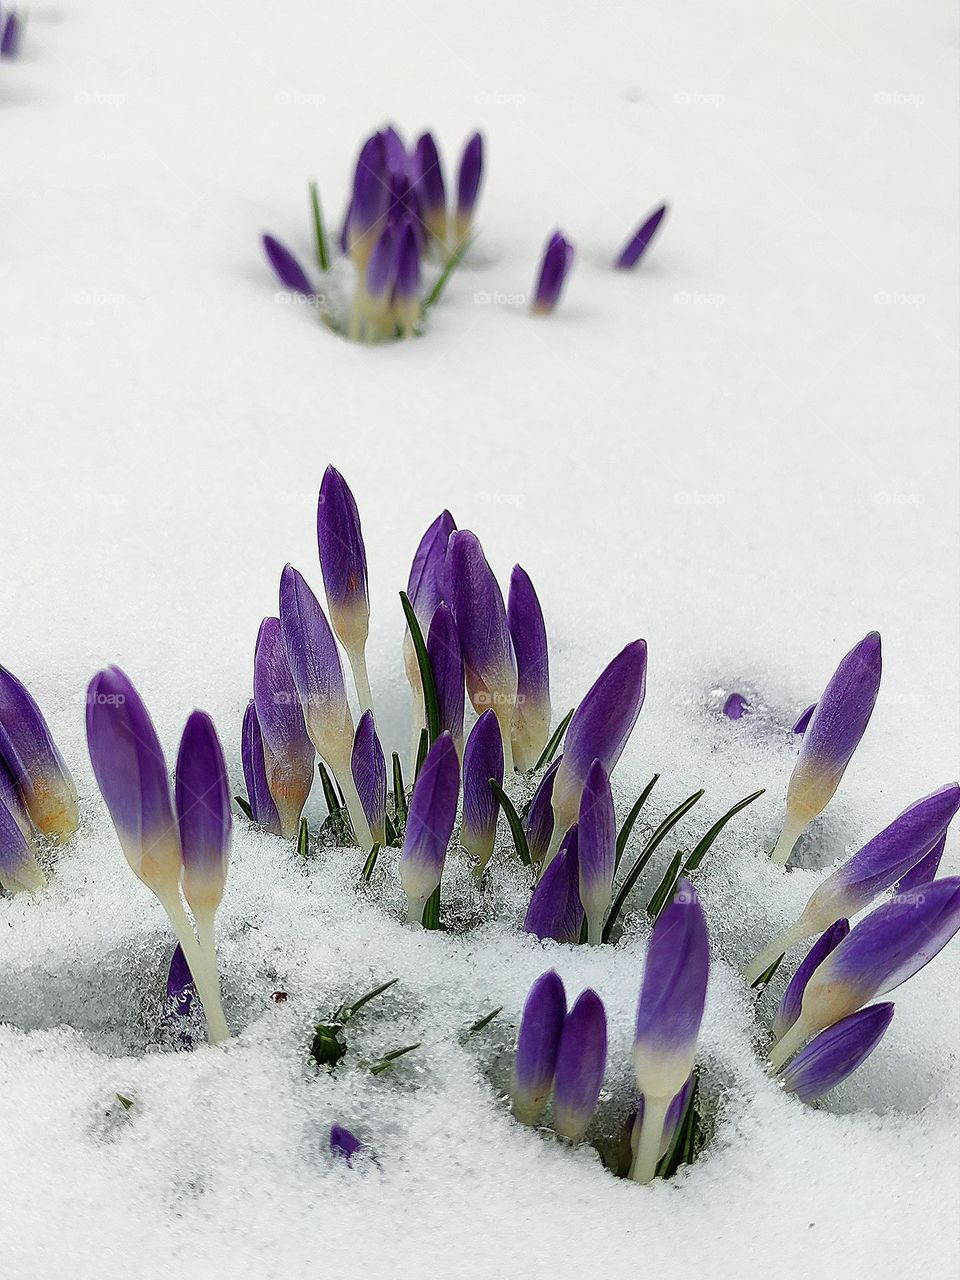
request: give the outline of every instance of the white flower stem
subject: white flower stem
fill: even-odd
[[[230,1039],[231,1035],[222,1007],[215,953],[213,949],[213,922],[211,917],[209,926],[210,950],[204,950],[198,942],[192,926],[183,906],[178,886],[171,891],[156,893],[166,912],[183,951],[207,1020],[208,1039],[210,1043],[218,1043]]]
[[[771,1069],[774,1073],[779,1072],[786,1063],[799,1049],[811,1033],[806,1027],[801,1013],[797,1020],[787,1031],[779,1041],[772,1045],[768,1055]]]
[[[360,708],[361,715],[368,710],[373,712],[373,703],[367,670],[364,645],[360,644],[346,649],[351,668]]]
[[[349,765],[346,764],[333,770],[342,791],[356,840],[360,847],[366,855],[372,850],[374,842]]]
[[[786,865],[796,843],[808,825],[803,820],[791,815],[788,810],[779,838],[770,855],[772,862],[779,865]]]
[[[587,941],[589,945],[594,946],[602,943],[602,934],[604,913],[602,912],[598,915],[587,915]]]
[[[780,956],[784,954],[797,942],[802,939],[793,925],[769,943],[759,954],[748,967],[745,972],[745,977],[749,986],[753,985],[760,977]]]
[[[644,1095],[644,1109],[639,1137],[630,1171],[630,1178],[642,1184],[648,1184],[654,1178],[659,1161],[665,1120],[671,1101],[670,1097],[658,1098]]]

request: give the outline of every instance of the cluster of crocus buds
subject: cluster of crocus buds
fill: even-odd
[[[0,667],[0,886],[7,892],[34,891],[43,887],[47,881],[36,857],[34,841],[36,835],[62,843],[73,834],[78,824],[78,806],[76,786],[38,705],[20,680],[5,668]]]
[[[15,10],[8,10],[5,14],[0,8],[0,57],[13,58],[19,53],[24,21],[23,16]]]
[[[207,1018],[208,1038],[213,1044],[231,1036],[221,1006],[214,919],[223,896],[228,866],[232,824],[225,760],[213,723],[205,712],[193,711],[184,728],[177,757],[175,791],[172,798],[165,756],[150,715],[134,685],[118,667],[110,667],[98,673],[89,684],[86,712],[87,743],[95,776],[113,822],[124,855],[133,872],[157,897],[168,916]],[[181,971],[175,985],[183,987]],[[187,917],[184,899],[194,919]]]

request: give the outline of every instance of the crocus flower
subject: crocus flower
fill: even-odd
[[[456,816],[460,778],[459,763],[455,746],[449,733],[443,732],[428,752],[414,786],[409,808],[400,863],[401,883],[408,902],[408,916],[411,922],[420,922],[426,902],[440,883],[446,855]]]
[[[888,889],[930,852],[960,807],[960,785],[950,784],[913,804],[843,864],[813,893],[799,919],[765,948],[748,971],[748,981],[754,982],[776,958],[798,942],[821,932],[837,919],[855,915],[881,893]]]
[[[361,146],[357,161],[346,229],[347,252],[358,268],[358,278],[365,268],[373,247],[373,233],[386,211],[390,195],[386,159],[386,146],[383,136],[377,132]]]
[[[681,878],[676,896],[657,918],[651,934],[638,1009],[633,1057],[638,1089],[644,1095],[645,1109],[630,1177],[644,1183],[650,1181],[656,1172],[664,1125],[671,1101],[683,1086],[692,1069],[705,1002],[709,967],[709,943],[706,923],[698,897],[688,880]]]
[[[266,749],[260,752],[269,791],[279,817],[281,836],[294,839],[298,831],[301,814],[313,783],[315,750],[306,730],[299,698],[286,654],[280,620],[272,617],[263,620],[257,638],[254,661],[254,698],[256,723]]]
[[[848,1016],[869,1001],[896,988],[934,958],[960,928],[960,876],[934,881],[879,907],[863,918],[813,972],[806,985],[798,1018],[771,1050],[771,1066],[777,1071],[812,1035]]]
[[[361,711],[372,710],[372,701],[366,667],[365,646],[369,629],[369,608],[366,554],[357,506],[350,488],[340,473],[328,465],[322,480],[318,499],[317,532],[320,561],[331,625],[348,655],[353,674]]]
[[[647,217],[628,241],[617,258],[614,265],[620,269],[629,269],[635,266],[644,254],[658,229],[667,211],[667,205],[663,204]]]
[[[508,597],[507,618],[517,663],[518,694],[512,729],[513,754],[516,767],[522,770],[533,769],[549,738],[551,714],[547,637],[540,603],[530,578],[520,566],[515,565],[512,572]]]
[[[177,1016],[186,1017],[191,1013],[194,996],[196,992],[193,977],[179,942],[173,953],[168,971],[167,988],[167,997],[175,1004]]]
[[[446,194],[439,152],[432,134],[426,131],[417,141],[414,153],[414,163],[426,229],[431,239],[442,250],[446,249],[447,227]]]
[[[603,922],[611,900],[612,884],[615,868],[617,832],[613,799],[608,777],[602,763],[597,759],[589,769],[580,802],[578,827],[579,881],[579,895],[585,911],[588,927],[588,942],[593,946],[601,941]]]
[[[362,1149],[363,1145],[350,1131],[341,1125],[335,1124],[331,1126],[329,1140],[331,1152],[347,1161],[348,1166],[352,1166],[352,1157]]]
[[[266,761],[268,750],[265,746],[256,712],[255,702],[251,699],[248,703],[243,719],[241,748],[242,766],[248,801],[253,821],[272,833],[279,835],[281,831],[280,815],[269,786],[267,765]]]
[[[12,773],[6,763],[2,755],[0,755],[0,805],[7,809],[10,815],[20,828],[23,834],[29,841],[33,835],[33,826]]]
[[[819,1034],[803,1049],[785,1069],[781,1077],[785,1090],[796,1094],[802,1101],[809,1103],[824,1095],[859,1067],[880,1042],[893,1018],[894,1003],[882,1003],[867,1007],[842,1019]]]
[[[579,893],[578,828],[575,824],[566,834],[560,850],[543,873],[535,886],[523,925],[523,930],[541,939],[551,939],[564,943],[578,943],[584,915]]]
[[[574,247],[563,236],[561,232],[556,231],[549,238],[544,249],[534,295],[532,310],[534,314],[543,315],[551,314],[557,305],[563,286],[574,259]]]
[[[775,1039],[780,1039],[799,1017],[804,990],[810,978],[822,962],[849,933],[849,922],[842,917],[828,927],[811,947],[788,984],[773,1020],[772,1029]]]
[[[281,284],[287,289],[310,297],[314,292],[313,286],[299,262],[290,250],[278,240],[269,234],[263,234],[262,241],[265,253],[274,272]]]
[[[175,774],[175,803],[183,864],[182,885],[183,893],[196,921],[201,948],[213,949],[214,917],[222,899],[228,869],[232,822],[226,766],[221,745],[212,720],[206,712],[194,711],[188,718],[181,737]]]
[[[947,831],[944,832],[928,853],[909,871],[903,876],[895,887],[894,892],[899,895],[911,892],[918,886],[933,881],[936,877],[945,848]]]
[[[750,709],[746,699],[740,693],[731,693],[727,698],[722,709],[724,715],[733,720],[739,720],[745,713],[749,713]]]
[[[605,1011],[601,1000],[592,989],[586,988],[565,1018],[557,1052],[552,1111],[552,1125],[556,1132],[574,1143],[581,1140],[592,1118],[601,1089],[607,1058],[607,1028]]]
[[[553,1086],[557,1055],[566,1014],[566,1000],[563,982],[555,970],[550,970],[537,979],[531,988],[525,1003],[516,1049],[511,1097],[514,1115],[524,1124],[533,1125],[537,1123]]]
[[[43,888],[48,882],[35,856],[29,839],[10,810],[0,800],[0,888],[11,894],[21,891],[34,892]]]
[[[73,779],[55,743],[39,707],[25,686],[9,671],[0,665],[0,753],[15,783],[32,822],[40,834],[55,840],[66,840],[76,830],[78,823],[77,793]]]
[[[564,833],[577,819],[581,795],[587,774],[594,760],[601,762],[609,777],[620,757],[638,717],[645,695],[647,648],[645,640],[636,640],[627,646],[609,663],[580,703],[567,729],[561,763],[555,778],[552,799],[555,823],[547,861],[551,858]]]
[[[440,729],[449,731],[460,754],[462,750],[465,699],[464,686],[464,667],[459,638],[452,612],[442,603],[436,607],[427,636],[427,651],[436,688],[440,718]]]
[[[22,19],[17,12],[13,11],[6,15],[5,20],[0,20],[0,56],[7,57],[15,57],[19,51],[22,29]]]
[[[554,817],[552,805],[552,795],[554,779],[560,764],[559,757],[548,768],[541,779],[531,801],[525,818],[524,829],[531,860],[537,867],[541,863],[549,848],[554,825]]]
[[[504,757],[504,776],[509,777],[513,770],[512,747],[512,724],[517,698],[517,666],[502,595],[476,536],[468,530],[458,530],[450,536],[447,555],[445,600],[453,610],[464,660],[467,692],[479,715],[489,708],[493,710],[500,725]]]
[[[475,132],[466,142],[459,164],[457,186],[457,205],[455,219],[455,237],[457,246],[461,246],[469,233],[481,182],[483,169],[483,143],[481,133]]]
[[[316,749],[334,773],[345,799],[358,845],[368,853],[372,848],[373,841],[352,776],[351,767],[354,727],[348,704],[341,663],[335,639],[320,604],[300,574],[288,564],[283,571],[280,588],[280,619],[284,645],[293,680],[299,696],[307,732]]]
[[[504,762],[500,728],[493,710],[487,710],[477,721],[468,737],[463,757],[463,819],[460,839],[463,847],[477,859],[475,871],[480,878],[493,852],[499,809],[499,803],[490,785],[491,778],[502,787]]]
[[[809,705],[801,714],[794,724],[792,732],[795,734],[801,735],[805,733],[813,714],[816,709],[816,703]]]
[[[417,237],[415,223],[409,219],[401,228],[397,242],[396,276],[393,291],[393,318],[403,337],[413,337],[419,328],[421,316],[420,289],[420,247]]]
[[[881,674],[881,644],[878,632],[871,632],[844,657],[816,705],[802,740],[799,756],[788,784],[785,821],[780,836],[771,856],[774,862],[785,864],[799,838],[813,819],[821,813],[834,794],[869,721],[878,693]]]
[[[374,841],[381,846],[386,845],[386,768],[384,754],[375,727],[373,713],[369,710],[364,713],[359,722],[354,742],[351,763],[352,774]]]
[[[443,599],[446,555],[449,538],[456,528],[455,522],[449,511],[444,510],[431,524],[422,536],[411,566],[406,592],[425,639],[436,609]],[[410,632],[408,627],[404,633],[403,656],[406,675],[414,695],[412,725],[412,756],[415,758],[420,731],[424,724],[423,696],[419,668]]]

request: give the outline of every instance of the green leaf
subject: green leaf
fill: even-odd
[[[699,800],[705,792],[701,789],[686,799],[660,823],[624,879],[613,903],[604,926],[602,937],[603,942],[609,941],[615,923],[629,894],[653,854],[672,829]]]
[[[470,1025],[462,1035],[461,1039],[464,1040],[481,1031],[493,1021],[502,1011],[503,1006],[500,1006],[490,1012]]]
[[[697,1105],[699,1090],[699,1072],[695,1070],[693,1087],[683,1116],[678,1126],[670,1147],[658,1165],[657,1174],[663,1178],[673,1177],[681,1165],[692,1163],[696,1151],[699,1126],[697,1114]]]
[[[418,620],[406,592],[400,592],[400,598],[416,654],[424,697],[424,704],[429,741],[431,747],[441,733],[440,713],[435,680],[432,667]]]
[[[354,1016],[365,1005],[397,983],[400,979],[395,977],[368,992],[349,1005],[342,1005],[335,1016],[335,1021],[344,1023]]]
[[[370,882],[380,851],[380,846],[375,843],[365,862],[361,875],[362,881],[366,883]]]
[[[532,771],[534,772],[552,761],[576,708],[571,708],[562,719],[548,741]]]
[[[310,200],[313,218],[316,250],[318,265],[321,271],[326,272],[330,269],[331,258],[319,196],[317,183],[312,181],[309,185]]]
[[[384,814],[385,822],[386,841],[388,846],[396,846],[398,843],[398,835],[394,823],[389,814]]]
[[[309,1051],[317,1065],[332,1068],[344,1057],[347,1051],[347,1047],[341,1036],[341,1027],[336,1024],[316,1024],[314,1036]]]
[[[135,1105],[133,1100],[117,1092],[115,1096],[117,1100],[121,1105],[124,1111],[129,1111]]]
[[[306,819],[301,819],[298,835],[297,844],[297,851],[300,856],[306,858],[309,853],[309,836],[307,823]]]
[[[237,794],[233,799],[246,818],[253,821],[253,815],[251,807],[245,798]]]
[[[436,282],[422,304],[422,311],[425,312],[438,301],[453,271],[460,265],[467,250],[475,238],[471,236],[466,238],[454,251],[448,258]]]
[[[374,1075],[378,1075],[390,1069],[396,1060],[405,1055],[421,1047],[421,1041],[396,1050],[386,1055],[370,1068],[370,1073]]]
[[[764,792],[763,788],[739,801],[710,828],[691,853],[683,869],[683,874],[686,875],[697,868],[715,840],[724,827],[736,814],[759,798]]]
[[[655,921],[666,904],[672,899],[674,890],[679,876],[680,868],[684,855],[682,851],[674,856],[660,884],[652,896],[647,908],[647,912],[651,919]]]
[[[767,968],[751,985],[751,989],[757,990],[760,995],[772,979],[785,957],[785,952]]]
[[[440,926],[440,885],[438,885],[434,892],[428,900],[425,905],[422,917],[422,927],[426,930],[438,930]]]
[[[624,821],[617,838],[616,846],[615,871],[618,867],[625,848],[639,814],[643,808],[652,790],[659,778],[659,774],[654,774],[650,781],[640,795]]]
[[[393,773],[393,785],[394,807],[395,814],[401,823],[405,824],[407,816],[407,809],[405,789],[400,759],[398,753],[394,752],[392,757]]]
[[[503,789],[494,779],[490,779],[489,784],[504,814],[511,832],[516,851],[522,864],[530,866],[532,861],[523,827],[515,808]]]
[[[329,817],[334,818],[339,816],[343,806],[339,799],[332,780],[323,762],[318,760],[318,769]]]
[[[428,733],[426,729],[422,729],[420,734],[415,765],[415,779],[418,778],[429,748],[428,743]]]

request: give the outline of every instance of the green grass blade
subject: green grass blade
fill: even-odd
[[[774,976],[785,957],[785,952],[776,960],[751,984],[751,988],[761,994]]]
[[[503,789],[494,779],[490,779],[489,783],[508,823],[517,854],[522,864],[530,866],[532,861],[523,827],[515,808]]]
[[[473,242],[475,237],[469,237],[454,250],[448,258],[437,280],[421,306],[424,313],[437,303],[455,269],[460,265],[467,250]]]
[[[623,853],[636,821],[655,785],[659,778],[659,774],[654,774],[650,781],[640,795],[624,821],[617,838],[616,846],[615,871],[619,866]]]
[[[657,1173],[662,1178],[672,1177],[681,1165],[691,1163],[696,1152],[697,1120],[696,1106],[699,1090],[699,1073],[695,1072],[694,1083],[687,1106],[670,1147],[658,1166]]]
[[[234,799],[234,800],[240,810],[249,820],[253,821],[253,815],[251,807],[247,800],[238,794]]]
[[[707,832],[691,853],[683,869],[683,874],[687,875],[698,867],[711,846],[726,824],[738,813],[764,794],[763,788],[742,799],[718,820]]]
[[[467,1028],[460,1039],[465,1040],[481,1031],[493,1021],[502,1011],[503,1006],[500,1006],[476,1021]]]
[[[440,884],[436,889],[425,905],[422,917],[422,927],[426,930],[438,930],[440,926]]]
[[[398,841],[398,837],[394,821],[388,813],[384,815],[386,840],[387,845],[392,847],[397,845]]]
[[[380,846],[375,843],[372,848],[365,862],[361,875],[362,882],[370,883],[380,851]]]
[[[310,199],[313,221],[317,259],[320,270],[326,272],[330,269],[331,257],[319,195],[317,183],[312,181],[309,185]]]
[[[329,817],[333,818],[340,813],[342,807],[330,776],[323,762],[318,760],[318,769]]]
[[[378,1075],[390,1069],[396,1060],[405,1055],[421,1047],[422,1042],[418,1042],[396,1050],[386,1055],[370,1068],[370,1073],[374,1075]]]
[[[647,912],[651,919],[655,921],[664,907],[672,898],[679,874],[684,855],[682,851],[674,856],[660,884],[652,896],[647,908]]]
[[[300,856],[306,858],[309,853],[309,834],[306,819],[301,819],[298,835],[297,844],[297,851]]]
[[[566,714],[555,729],[534,767],[534,772],[552,761],[576,708],[571,708]]]
[[[393,773],[393,784],[394,810],[399,822],[405,824],[407,816],[407,808],[404,782],[401,763],[398,753],[394,752],[392,757]]]
[[[429,735],[429,745],[433,745],[440,734],[440,714],[436,686],[431,664],[420,626],[406,592],[400,592],[400,598],[416,654],[424,697],[427,728]]]
[[[428,751],[428,733],[426,729],[422,729],[420,735],[415,765],[415,780],[419,775]]]
[[[400,979],[396,977],[366,993],[348,1006],[344,1006],[338,1012],[339,1016],[337,1020],[344,1023],[354,1016],[362,1007],[397,983]]]

